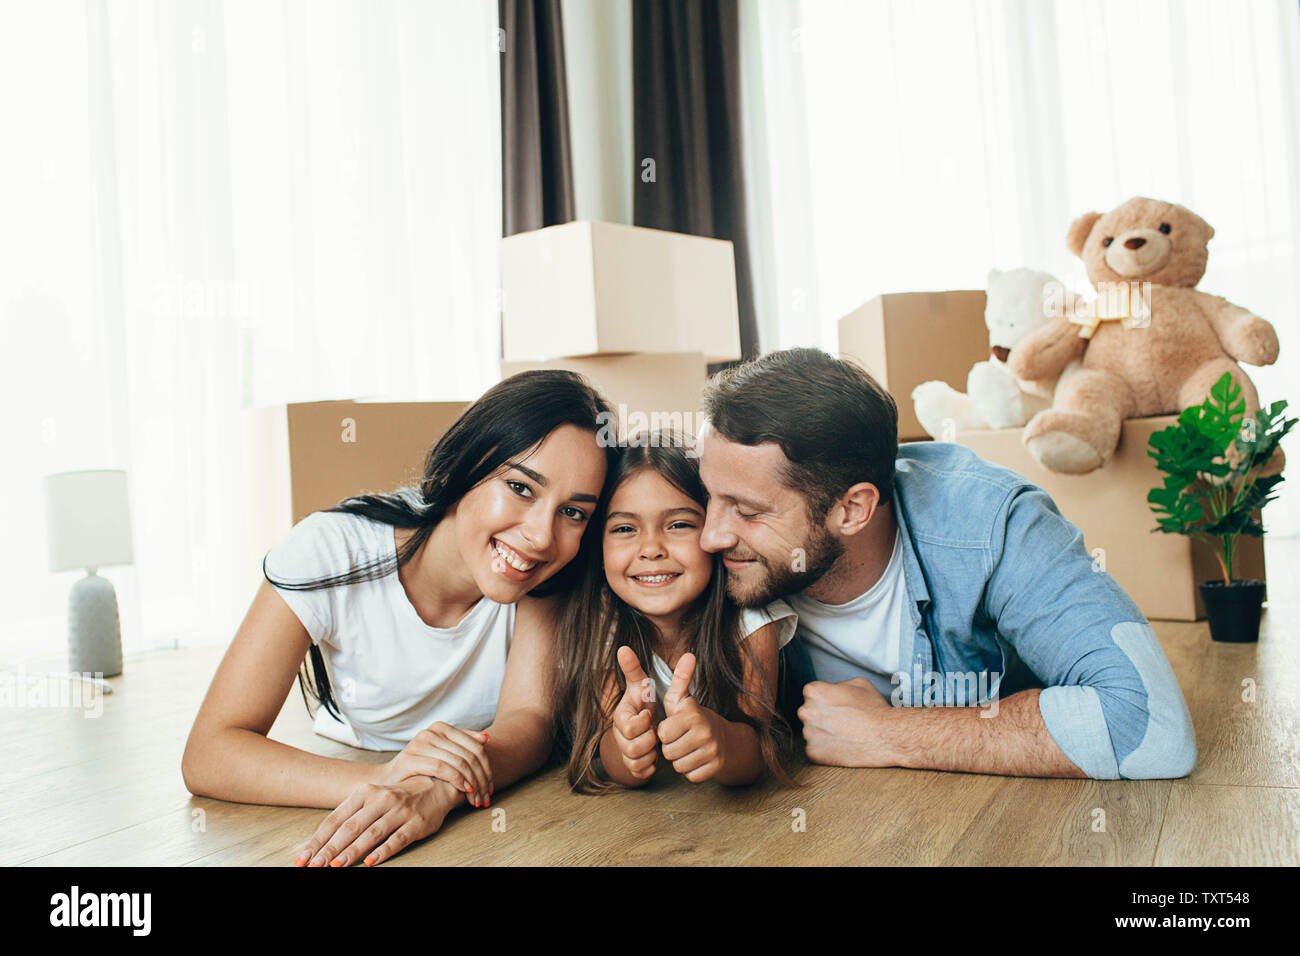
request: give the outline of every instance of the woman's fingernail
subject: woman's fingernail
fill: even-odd
[[[483,737],[484,737],[485,741],[490,741],[490,735],[485,731],[481,733]]]
[[[330,865],[333,867],[339,867],[343,866],[343,862],[341,858],[336,858],[331,861]]]
[[[475,789],[471,786],[473,785],[466,784],[466,791],[469,792],[473,792],[474,790]]]
[[[304,867],[307,863],[307,859],[303,856],[299,856],[295,861],[295,867]]]
[[[370,857],[365,858],[365,865],[369,867],[375,865],[376,859],[372,856],[368,856]]]

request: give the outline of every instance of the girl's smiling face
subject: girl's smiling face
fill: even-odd
[[[648,466],[625,478],[611,497],[606,517],[603,538],[603,559],[607,583],[620,599],[650,617],[674,617],[705,591],[712,575],[713,557],[699,546],[705,515],[704,508]]]

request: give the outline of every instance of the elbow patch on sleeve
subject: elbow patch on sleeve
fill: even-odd
[[[1089,777],[1097,779],[1117,779],[1120,775],[1099,696],[1093,687],[1085,685],[1059,685],[1042,689],[1038,701],[1040,712],[1053,739],[1064,754]]]
[[[1186,776],[1195,764],[1196,748],[1190,715],[1175,676],[1149,624],[1123,621],[1112,628],[1111,637],[1116,647],[1131,664],[1133,673],[1119,686],[1086,683],[1051,686],[1040,692],[1039,707],[1048,731],[1066,756],[1090,777],[1101,779],[1142,779]],[[1146,706],[1138,706],[1131,691],[1132,677],[1140,683],[1140,697]]]
[[[1190,714],[1176,677],[1151,627],[1144,623],[1124,622],[1112,628],[1112,639],[1131,661],[1138,672],[1147,694],[1147,725],[1139,743],[1119,763],[1120,774],[1127,779],[1174,778],[1187,776],[1194,767],[1197,755],[1193,726]]]

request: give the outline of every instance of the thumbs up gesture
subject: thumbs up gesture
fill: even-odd
[[[612,726],[615,741],[627,771],[638,780],[648,779],[655,773],[658,751],[658,740],[655,733],[656,707],[655,686],[653,680],[647,677],[634,652],[627,646],[621,646],[617,652],[617,659],[626,679],[626,688],[622,698],[613,713]]]
[[[675,669],[672,682],[664,698],[665,719],[658,724],[657,733],[665,759],[671,761],[675,770],[692,782],[698,783],[714,777],[724,764],[725,723],[719,715],[698,703],[688,692],[696,665],[694,654],[686,653],[681,656]]]

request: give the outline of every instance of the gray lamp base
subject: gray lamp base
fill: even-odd
[[[69,595],[69,672],[99,674],[105,677],[111,677],[122,673],[122,660],[119,612],[115,591],[111,582],[95,573],[91,568],[87,575],[74,584]]]

